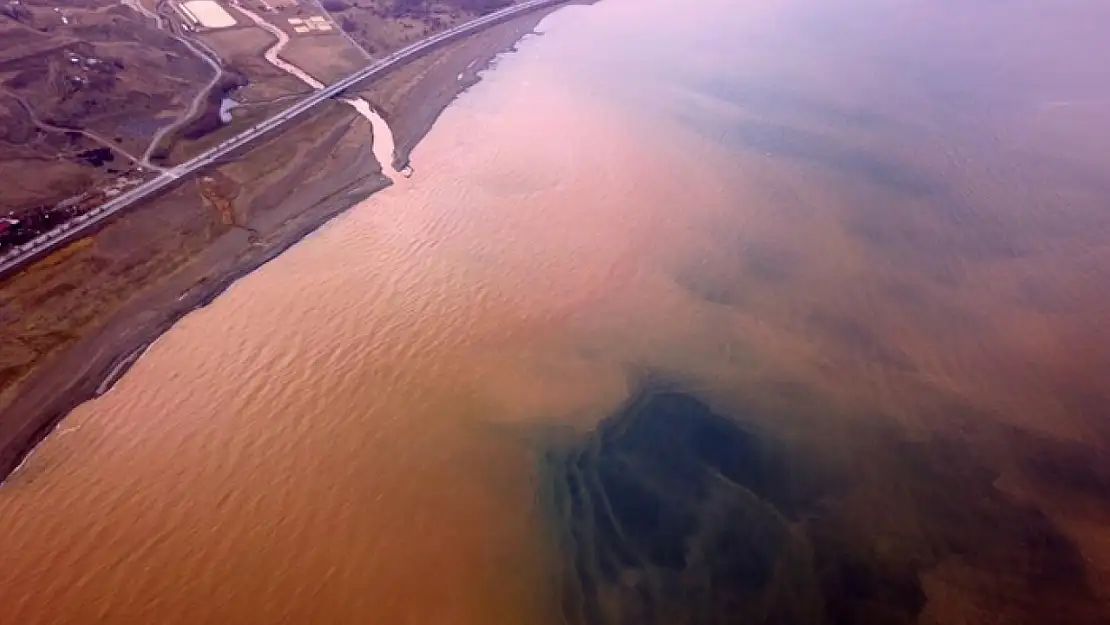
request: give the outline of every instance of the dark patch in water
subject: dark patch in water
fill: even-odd
[[[1087,498],[1104,506],[1110,505],[1110,463],[1106,462],[1106,448],[1081,442],[1049,439],[1032,433],[1014,430],[1007,437],[1007,443],[1017,450],[1022,469],[1042,487],[1073,501],[1077,498]]]
[[[899,163],[890,157],[849,145],[833,137],[782,123],[750,119],[713,119],[707,114],[692,115],[684,114],[680,119],[698,133],[731,148],[753,152],[772,158],[787,158],[826,168],[848,176],[858,177],[872,184],[902,194],[917,197],[933,196],[948,193],[944,184],[907,164]]]
[[[938,576],[945,591],[1008,623],[1036,625],[1047,622],[1100,623],[1105,614],[1091,595],[1080,553],[1039,510],[1014,502],[993,486],[995,475],[971,459],[962,445],[949,442],[908,443],[888,434],[853,435],[842,441],[788,442],[750,425],[752,418],[722,416],[691,395],[671,390],[653,390],[639,394],[584,441],[546,454],[546,486],[565,560],[560,591],[566,620],[571,625],[735,624],[888,625],[915,623],[927,602],[920,576],[944,563],[952,564]]]
[[[773,283],[786,282],[795,277],[800,260],[793,251],[784,246],[777,246],[765,244],[750,243],[743,248],[742,257],[745,274],[764,281]]]
[[[717,275],[706,272],[702,266],[695,266],[687,270],[680,270],[676,276],[676,282],[681,286],[699,298],[711,304],[736,308],[742,308],[745,304],[745,293],[742,282],[735,278],[725,275]]]
[[[875,130],[907,132],[907,126],[889,117],[874,111],[845,106],[801,92],[796,87],[774,78],[732,80],[730,81],[704,81],[690,86],[698,92],[733,104],[761,117],[790,115],[841,127],[848,126],[866,130]]]
[[[835,353],[854,353],[875,364],[904,372],[916,371],[916,367],[904,352],[891,345],[865,324],[854,318],[827,312],[816,311],[807,316],[807,326],[813,335],[823,337],[836,346]]]
[[[768,285],[787,284],[797,276],[800,259],[791,250],[771,245],[744,243],[738,259],[729,254],[707,250],[699,258],[679,268],[675,275],[676,282],[696,296],[710,303],[740,309],[750,305],[750,294],[753,280]]]

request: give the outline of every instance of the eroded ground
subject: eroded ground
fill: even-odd
[[[191,157],[221,139],[236,134],[312,88],[312,81],[329,84],[361,68],[376,54],[381,54],[511,3],[450,0],[443,2],[368,2],[350,5],[329,0],[326,8],[315,0],[221,0],[217,3],[231,24],[216,26],[190,13],[189,3],[175,0],[92,0],[74,6],[52,0],[10,1],[0,14],[0,172],[17,172],[33,166],[40,174],[36,180],[12,184],[0,201],[0,253],[95,207],[115,188],[126,187]],[[295,75],[299,70],[312,78],[307,81]]]
[[[15,450],[43,427],[43,415],[63,415],[83,397],[93,394],[116,361],[157,336],[177,317],[214,296],[239,275],[281,251],[323,221],[388,183],[370,152],[369,125],[337,103],[247,157],[185,183],[164,196],[114,220],[95,235],[73,243],[4,282],[0,290],[3,336],[0,342],[0,441],[0,464],[9,470],[16,457]]]
[[[33,444],[75,405],[98,392],[136,350],[149,343],[184,313],[209,300],[239,276],[277,254],[322,223],[388,183],[372,153],[371,126],[346,105],[334,101],[231,162],[195,176],[160,197],[118,216],[95,234],[59,250],[0,283],[0,474],[7,474]],[[438,48],[426,64],[374,89],[375,96],[407,108],[390,108],[397,145],[414,146],[441,111],[468,82],[456,81],[456,68],[478,68],[533,27],[539,16],[522,16],[478,36]],[[185,159],[235,132],[225,127],[192,142],[176,145],[174,158]],[[265,118],[281,103],[275,103],[246,107],[240,116],[248,123]]]

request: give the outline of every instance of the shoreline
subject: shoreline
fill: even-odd
[[[24,420],[14,433],[0,432],[0,486],[4,485],[41,442],[78,406],[111,390],[158,339],[189,313],[205,307],[238,281],[277,257],[304,238],[374,193],[390,186],[388,179],[372,177],[337,191],[339,197],[322,202],[305,211],[317,213],[254,256],[249,256],[215,279],[202,281],[181,293],[174,291],[164,295],[175,295],[168,304],[136,307],[142,310],[123,310],[103,327],[60,354],[55,361],[45,363],[23,383],[25,387],[0,414],[5,431],[17,419],[21,408],[39,406],[38,413]],[[133,314],[158,317],[151,322],[132,329],[129,336],[119,336],[117,326],[133,323]],[[82,365],[77,363],[90,353],[93,357]],[[58,384],[60,374],[69,379]]]
[[[478,33],[459,43],[460,48],[472,47],[471,51],[460,56],[472,59],[469,63],[459,66],[440,67],[428,58],[414,60],[410,65],[418,67],[425,66],[424,71],[441,74],[437,79],[416,87],[406,98],[395,98],[391,92],[391,79],[404,72],[397,72],[359,90],[360,94],[368,100],[393,130],[395,146],[392,168],[400,172],[411,166],[411,154],[449,106],[460,96],[482,80],[482,73],[496,69],[496,62],[500,56],[517,52],[520,42],[530,36],[543,35],[535,29],[547,16],[566,7],[592,5],[598,0],[569,0],[554,6],[543,8],[493,27],[482,33]],[[450,84],[448,89],[441,88],[445,84]],[[494,39],[500,43],[491,45]]]
[[[2,391],[11,398],[0,409],[0,486],[6,485],[42,441],[78,406],[111,390],[141,358],[155,341],[189,313],[207,306],[234,283],[274,259],[313,232],[367,198],[393,184],[374,157],[370,141],[357,147],[357,154],[339,173],[327,172],[327,183],[299,179],[278,201],[278,223],[269,229],[269,237],[260,244],[254,228],[232,227],[183,267],[130,298],[99,324],[33,366],[30,372]],[[442,113],[461,94],[475,85],[498,56],[516,51],[516,44],[559,6],[515,18],[457,43],[460,50],[444,49],[440,62],[449,66],[466,60],[466,70],[458,74],[451,68],[451,82],[431,71],[424,82],[434,93],[407,106],[387,107],[376,103],[375,84],[361,90],[392,127],[396,146],[394,162],[407,166],[412,151],[432,129]],[[344,140],[355,134],[352,116],[311,152],[328,155]],[[266,152],[279,137],[253,150],[254,154]],[[167,195],[180,196],[188,184]],[[404,66],[390,75],[405,73]]]
[[[459,97],[481,81],[482,72],[496,70],[496,61],[501,55],[516,53],[520,42],[526,37],[541,35],[532,27],[518,37],[505,49],[477,58],[456,77],[457,87],[451,97],[443,106],[429,107],[406,119],[400,119],[393,113],[379,111],[382,117],[391,128],[401,125],[407,125],[406,132],[395,132],[395,146],[393,159],[390,165],[395,171],[399,172],[412,167],[411,154],[424,138],[433,128],[443,114]],[[537,23],[550,12],[537,12]]]

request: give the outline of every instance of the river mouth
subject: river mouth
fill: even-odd
[[[381,114],[364,98],[358,98],[343,100],[358,112],[372,127],[373,138],[372,143],[372,150],[376,159],[379,163],[383,172],[393,171],[399,173],[393,165],[396,152],[394,136],[391,127]],[[385,174],[396,181],[396,176]]]
[[[1075,611],[1070,622],[1083,622],[1098,611],[1077,549],[1045,515],[994,488],[995,477],[958,446],[944,441],[911,442],[888,432],[860,430],[839,441],[820,441],[795,434],[782,435],[773,420],[752,410],[722,415],[690,392],[654,384],[644,388],[579,441],[547,450],[543,458],[544,493],[554,534],[564,556],[560,594],[566,622],[581,625],[643,623],[916,624],[925,607],[931,572],[958,567],[982,590],[1020,587],[1026,598],[994,606],[1022,623],[1050,622],[1057,612],[1040,606],[1065,598]],[[849,468],[845,457],[871,466]]]

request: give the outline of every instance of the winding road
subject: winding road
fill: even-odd
[[[164,170],[156,177],[123,193],[88,212],[0,256],[0,277],[19,270],[27,263],[74,239],[88,234],[106,220],[124,210],[172,186],[180,179],[216,163],[223,158],[287,124],[327,100],[342,95],[345,91],[366,80],[379,76],[443,43],[468,35],[515,16],[546,7],[564,3],[568,0],[530,0],[489,14],[422,40],[377,60],[347,77],[314,92],[286,109],[180,165]]]
[[[268,22],[256,13],[244,7],[236,0],[232,0],[231,5],[236,10],[244,15],[258,26],[267,31],[277,39],[276,43],[265,51],[263,56],[268,63],[294,76],[314,89],[322,89],[325,85],[317,80],[299,67],[287,62],[280,58],[280,54],[290,40],[289,35],[276,26]]]
[[[280,53],[290,41],[289,35],[254,12],[240,5],[237,0],[232,0],[232,6],[251,20],[257,25],[275,36],[278,41],[264,53],[264,58],[275,67],[297,78],[315,90],[323,89],[325,85],[299,67],[280,58]],[[373,126],[373,152],[384,169],[390,167],[394,160],[392,132],[383,118],[375,112],[369,102],[359,96],[351,98],[340,98],[343,102],[351,106]]]
[[[146,166],[139,158],[125,150],[118,145],[95,133],[84,129],[68,128],[51,124],[40,119],[34,109],[26,99],[19,95],[6,89],[0,88],[0,93],[14,99],[28,115],[31,122],[42,131],[54,133],[77,133],[89,139],[98,144],[124,156],[136,164]],[[152,169],[161,170],[159,166]]]
[[[181,125],[185,121],[196,115],[208,94],[218,83],[222,75],[222,69],[214,52],[201,42],[195,42],[172,32],[166,27],[166,23],[158,12],[151,11],[141,4],[141,0],[122,0],[123,4],[149,18],[154,20],[157,28],[184,45],[213,69],[213,75],[192,100],[187,109],[172,122],[161,128],[156,132],[147,148],[141,156],[140,161],[144,166],[156,169],[162,169],[150,163],[150,158],[165,136]]]

